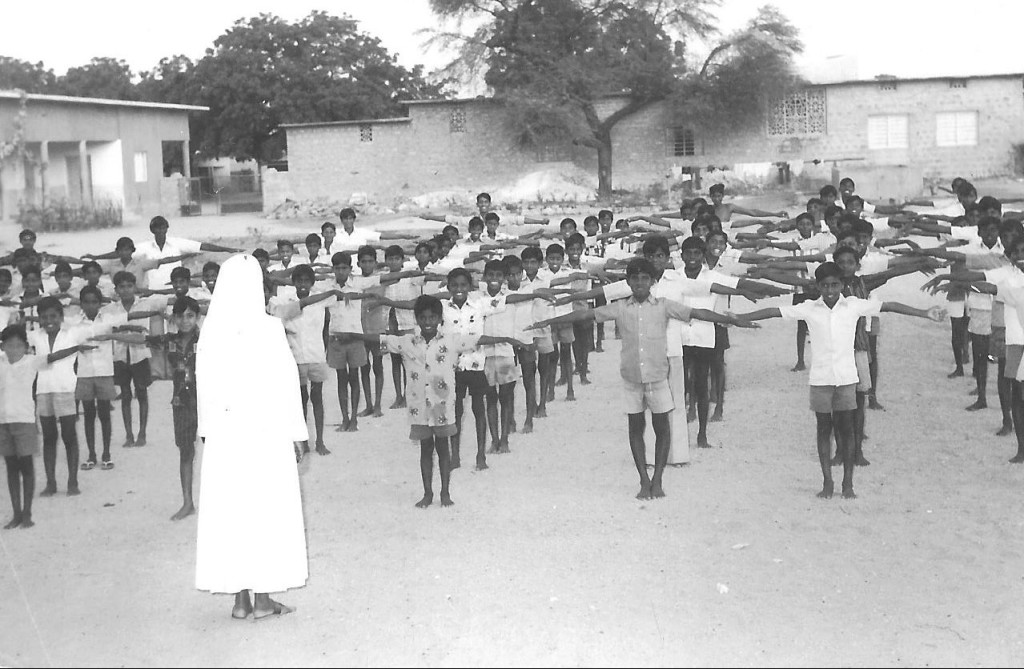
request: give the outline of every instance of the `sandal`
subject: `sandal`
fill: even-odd
[[[114,468],[114,463],[108,460],[102,462],[101,467],[102,470],[109,470]]]
[[[91,459],[86,462],[81,464],[81,470],[85,471],[92,470],[96,465],[96,461],[93,459]]]

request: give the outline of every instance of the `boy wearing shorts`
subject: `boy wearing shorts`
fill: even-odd
[[[335,279],[332,289],[338,291],[338,299],[328,306],[329,317],[327,351],[327,365],[336,371],[338,398],[343,420],[337,431],[354,432],[358,430],[358,406],[360,399],[359,370],[368,363],[366,348],[360,338],[348,336],[348,333],[363,334],[361,307],[358,301],[364,295],[356,291],[349,282],[352,270],[352,258],[350,253],[341,251],[331,256]],[[351,414],[349,409],[351,398]]]

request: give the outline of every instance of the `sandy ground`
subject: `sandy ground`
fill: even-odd
[[[577,403],[555,402],[535,434],[514,436],[511,455],[491,456],[489,472],[458,470],[452,484],[455,508],[413,509],[419,495],[418,448],[408,441],[404,411],[362,421],[358,434],[328,433],[329,457],[310,456],[302,473],[311,576],[307,587],[281,596],[297,613],[258,623],[230,620],[231,599],[194,590],[195,520],[168,521],[180,503],[167,382],[154,387],[149,447],[124,451],[119,416],[115,415],[115,470],[81,473],[82,497],[36,500],[36,529],[2,532],[0,665],[112,666],[543,665],[1021,665],[1024,653],[1016,627],[1022,611],[1024,534],[1019,493],[1024,469],[1008,464],[1013,438],[997,438],[998,410],[967,413],[969,381],[945,379],[951,367],[948,326],[886,314],[883,321],[879,399],[887,411],[869,413],[867,454],[873,465],[857,471],[858,500],[821,500],[805,374],[793,374],[794,324],[768,320],[762,330],[733,332],[725,422],[711,426],[711,450],[695,452],[694,463],[666,474],[667,499],[639,503],[618,397],[618,343],[593,358],[595,384],[581,389]],[[919,276],[878,291],[884,297],[927,307],[936,300],[917,291]],[[327,389],[328,423],[339,421],[335,392]],[[384,407],[394,397],[387,365]]]

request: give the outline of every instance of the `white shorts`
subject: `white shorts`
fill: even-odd
[[[654,414],[667,413],[673,409],[674,404],[668,378],[659,381],[648,383],[636,383],[623,379],[625,408],[628,414],[639,414],[649,410]]]

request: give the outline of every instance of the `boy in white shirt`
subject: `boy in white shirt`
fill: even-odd
[[[390,274],[406,270],[423,272],[429,262],[430,252],[426,244],[422,243],[417,245],[414,259],[406,264],[404,250],[398,245],[389,246],[385,251],[385,263]],[[423,293],[424,276],[414,276],[386,285],[384,295],[388,299],[400,301],[414,300]],[[406,408],[406,401],[404,387],[407,382],[402,354],[390,352],[393,385],[395,389],[395,400],[389,409]],[[416,325],[414,314],[410,310],[387,308],[387,330],[389,334],[398,335],[415,331]]]
[[[4,529],[29,528],[34,525],[32,517],[32,500],[35,486],[34,457],[38,450],[35,410],[33,404],[33,386],[39,370],[88,348],[81,345],[47,354],[29,355],[28,337],[23,326],[11,325],[0,331],[0,347],[5,355],[0,356],[0,454],[4,457],[13,512],[13,519],[5,525]],[[69,495],[72,481],[77,489],[77,475],[74,468],[69,468]]]
[[[509,343],[484,345],[485,360],[484,371],[488,385],[486,400],[487,419],[492,439],[491,453],[509,453],[509,435],[514,417],[513,402],[516,381],[521,377],[516,363],[513,345]],[[484,266],[484,284],[479,291],[484,300],[505,299],[506,305],[505,309],[495,311],[485,316],[483,326],[484,335],[492,338],[509,340],[515,337],[517,306],[506,304],[511,291],[505,288],[506,266],[501,260],[490,260]],[[530,305],[531,300],[519,303]]]
[[[353,432],[358,430],[358,405],[360,400],[359,371],[368,361],[366,347],[361,339],[346,336],[344,333],[363,333],[360,299],[365,296],[356,290],[350,282],[352,270],[352,254],[342,251],[334,253],[332,260],[335,277],[333,289],[339,291],[337,300],[329,304],[329,338],[327,346],[327,365],[336,371],[339,405],[344,419],[337,431]],[[349,399],[351,399],[351,415],[349,411]]]
[[[796,305],[763,309],[735,317],[752,321],[770,318],[802,319],[807,322],[812,349],[810,376],[810,409],[816,413],[818,457],[823,477],[823,489],[816,495],[820,498],[831,498],[835,490],[831,471],[831,440],[834,432],[838,453],[842,453],[844,473],[842,492],[843,498],[854,498],[853,477],[855,467],[854,422],[857,408],[856,389],[859,377],[854,354],[854,339],[859,318],[875,316],[884,311],[926,318],[940,322],[946,317],[946,312],[937,306],[927,310],[916,309],[896,302],[883,302],[843,296],[843,272],[834,262],[825,262],[815,270],[815,282],[821,298]]]

